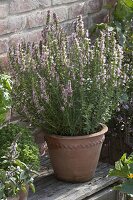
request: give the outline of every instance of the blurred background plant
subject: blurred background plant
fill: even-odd
[[[23,196],[28,195],[28,188],[30,187],[34,193],[35,191],[34,185],[33,183],[34,179],[37,175],[37,172],[36,172],[30,168],[32,167],[28,165],[20,160],[19,159],[19,154],[17,142],[21,139],[21,135],[20,133],[16,135],[16,136],[10,147],[7,148],[7,151],[5,155],[4,156],[0,158],[1,159],[0,164],[0,199],[3,200],[7,200],[7,197],[19,197],[20,194],[24,193]]]
[[[17,150],[19,154],[18,159],[25,163],[28,166],[32,169],[38,171],[40,166],[39,153],[38,147],[37,146],[34,142],[33,140],[31,131],[27,128],[19,124],[8,124],[0,129],[0,148],[1,146],[0,155],[0,161],[2,157],[7,154],[8,148],[12,143],[16,137],[18,133],[21,133],[21,137],[19,141],[18,140]]]
[[[35,191],[34,185],[33,184],[34,178],[37,173],[33,170],[39,170],[40,164],[39,155],[39,151],[32,138],[30,130],[18,124],[8,124],[6,120],[8,111],[11,109],[11,96],[12,86],[11,88],[12,83],[9,75],[1,74],[0,77],[0,148],[0,199],[3,200],[7,200],[7,197],[19,196],[21,193],[23,197],[24,196],[27,195],[28,191],[27,190],[29,186],[30,186],[33,191]],[[26,194],[22,193],[22,191],[26,193]],[[21,139],[20,137],[21,134]]]
[[[108,9],[108,14],[106,18],[104,19],[105,23],[97,24],[92,27],[91,31],[91,35],[97,32],[95,31],[100,29],[100,30],[105,28],[106,25],[113,28],[117,33],[117,38],[120,44],[123,46],[126,44],[129,48],[130,47],[132,46],[132,42],[133,38],[132,29],[133,11],[133,1],[131,0],[115,0],[113,4],[111,3],[107,3],[104,7]]]
[[[0,74],[0,125],[2,125],[2,124],[5,120],[7,113],[11,107],[11,99],[10,95],[12,86],[10,85],[12,85],[11,82],[10,76],[9,76],[5,74]]]
[[[121,45],[126,44],[126,46],[130,47],[131,46],[131,42],[133,39],[133,37],[131,28],[133,15],[133,1],[131,0],[117,0],[115,7],[111,8],[110,9],[111,14],[109,14],[109,22],[111,26],[115,28],[118,34],[118,38]],[[131,40],[128,40],[129,39]]]

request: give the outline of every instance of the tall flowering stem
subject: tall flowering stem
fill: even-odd
[[[59,22],[55,13],[51,23],[50,13],[48,11],[47,22],[42,33],[42,39],[39,44],[32,44],[23,42],[14,48],[10,48],[9,53],[10,63],[13,79],[14,77],[13,96],[15,109],[24,117],[28,119],[33,125],[43,127],[47,132],[62,135],[74,135],[89,134],[96,130],[101,122],[105,122],[110,118],[113,111],[117,106],[120,97],[128,82],[129,67],[122,66],[123,56],[123,50],[116,40],[115,33],[107,29],[101,33],[94,43],[89,37],[88,31],[84,30],[84,24],[81,16],[78,16],[75,31],[68,39]]]

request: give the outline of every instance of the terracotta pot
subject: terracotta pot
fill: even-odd
[[[57,179],[69,182],[85,182],[93,178],[98,162],[101,150],[102,145],[105,138],[105,134],[108,130],[107,126],[102,124],[103,129],[100,131],[96,133],[90,135],[82,136],[69,136],[71,137],[65,136],[51,135],[45,134],[45,138],[47,143],[50,156],[52,165]]]
[[[46,147],[47,149],[46,144],[46,143],[44,139],[44,132],[43,131],[39,129],[38,131],[38,129],[34,131],[34,135],[35,141],[39,148],[40,156],[41,156],[45,155],[46,151]]]
[[[24,192],[22,190],[19,194],[19,200],[27,200],[28,196],[29,186],[27,186],[27,192]]]
[[[29,186],[27,186],[27,192],[26,193],[22,191],[20,191],[19,195],[16,197],[8,197],[7,200],[27,200],[28,196]]]

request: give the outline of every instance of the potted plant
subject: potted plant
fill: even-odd
[[[30,168],[30,167],[20,160],[18,159],[19,155],[19,153],[17,149],[17,143],[20,136],[20,134],[18,134],[15,140],[8,149],[8,153],[4,156],[1,158],[0,167],[0,199],[5,200],[27,200],[28,188],[30,187],[34,193],[35,192],[34,183],[33,185],[34,177],[38,174]]]
[[[106,125],[102,124],[108,121],[112,114],[113,110],[117,107],[120,96],[128,80],[126,73],[128,71],[128,67],[122,65],[123,54],[122,47],[117,43],[114,32],[110,29],[104,30],[94,42],[89,39],[88,32],[84,30],[84,26],[81,15],[79,16],[76,23],[75,32],[68,38],[59,24],[56,15],[53,13],[53,22],[50,21],[50,12],[48,12],[46,26],[42,33],[42,41],[38,44],[27,43],[23,42],[15,47],[10,47],[9,54],[10,64],[12,71],[12,76],[14,81],[13,86],[13,94],[14,106],[19,113],[33,124],[45,130],[45,138],[47,142],[50,155],[55,174],[58,179],[73,182],[82,182],[87,181],[94,176],[105,134],[108,129]]]

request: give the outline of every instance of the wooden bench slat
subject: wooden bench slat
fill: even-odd
[[[113,184],[118,181],[119,181],[119,179],[115,177],[107,177],[108,172],[111,166],[108,164],[106,164],[100,163],[97,168],[95,177],[90,181],[85,183],[75,183],[77,184],[68,183],[56,180],[53,174],[52,174],[48,176],[40,177],[35,183],[36,188],[36,192],[35,194],[31,194],[30,192],[28,200],[82,200],[85,198],[90,196],[107,187]]]

